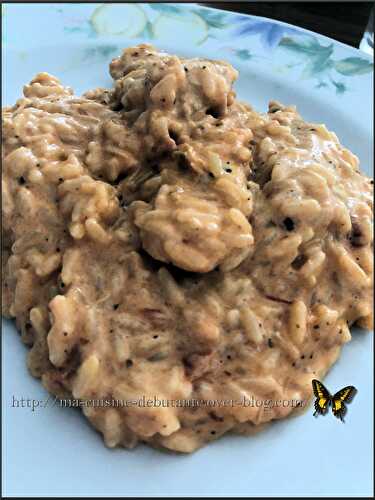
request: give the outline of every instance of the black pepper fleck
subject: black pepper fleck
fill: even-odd
[[[284,226],[287,231],[293,231],[295,226],[294,222],[290,217],[286,217],[283,222]]]

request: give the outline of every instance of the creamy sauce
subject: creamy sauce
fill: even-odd
[[[228,63],[195,59],[181,59],[142,45],[128,49],[110,64],[114,90],[94,89],[78,99],[54,77],[42,72],[24,89],[24,98],[3,111],[3,315],[15,318],[23,339],[31,347],[28,362],[32,374],[40,378],[47,389],[58,396],[90,400],[156,398],[170,402],[168,407],[84,407],[84,414],[103,435],[107,445],[133,447],[140,441],[188,453],[228,431],[251,434],[269,421],[287,416],[297,408],[282,404],[267,408],[240,404],[241,400],[306,401],[311,397],[311,379],[322,378],[338,356],[342,345],[351,339],[349,326],[355,323],[368,328],[372,326],[372,181],[360,173],[358,161],[324,125],[306,123],[294,109],[273,101],[264,115],[237,101],[231,87],[238,74]],[[176,400],[201,400],[196,407],[177,406]],[[224,405],[223,400],[236,400],[238,404]]]

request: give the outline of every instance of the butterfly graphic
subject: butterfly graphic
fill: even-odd
[[[314,416],[318,414],[324,415],[327,413],[329,405],[331,404],[333,414],[342,421],[347,410],[345,403],[351,402],[357,391],[354,386],[348,386],[338,391],[332,396],[323,384],[319,381],[314,379],[312,382],[313,391],[316,398],[314,405],[315,409]]]

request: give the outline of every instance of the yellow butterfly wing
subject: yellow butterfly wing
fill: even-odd
[[[319,414],[324,415],[327,411],[329,403],[331,400],[331,396],[329,392],[321,382],[315,379],[312,382],[313,391],[316,398],[314,405],[315,409],[314,415]]]
[[[353,398],[357,391],[354,386],[347,386],[336,393],[332,398],[332,411],[334,415],[338,418],[343,421],[343,418],[347,410],[347,409],[344,403],[346,402],[350,402]]]

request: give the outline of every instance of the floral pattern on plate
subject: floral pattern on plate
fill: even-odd
[[[134,3],[108,4],[51,4],[50,13],[59,16],[64,35],[68,34],[72,40],[78,38],[90,41],[99,41],[97,47],[91,47],[83,52],[84,62],[107,59],[113,56],[124,45],[120,39],[134,39],[134,43],[147,42],[158,44],[181,45],[192,47],[204,46],[215,50],[219,57],[226,58],[226,54],[250,64],[263,64],[275,73],[281,75],[289,74],[293,81],[309,81],[312,88],[335,92],[339,97],[351,89],[353,77],[359,77],[374,70],[371,58],[353,50],[353,57],[336,55],[338,44],[327,38],[287,24],[262,18],[203,7],[195,4]]]

